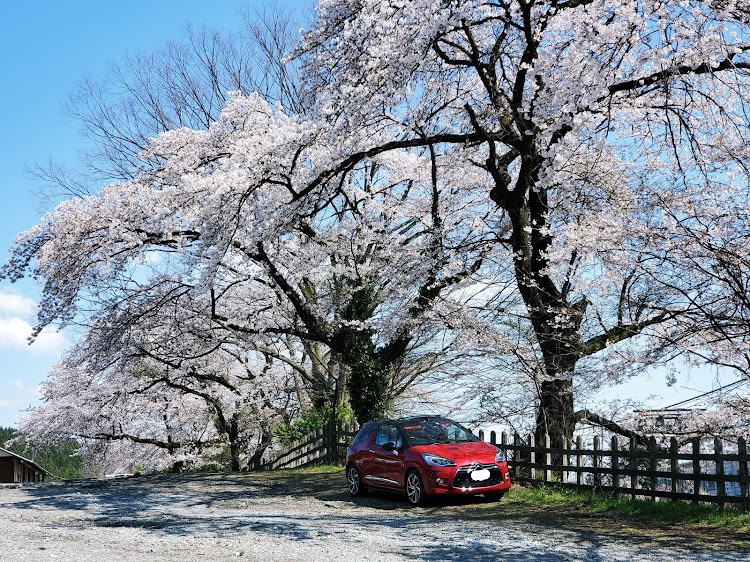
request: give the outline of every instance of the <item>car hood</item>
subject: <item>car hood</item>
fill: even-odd
[[[424,445],[416,447],[419,453],[431,453],[449,459],[456,461],[459,466],[463,461],[468,462],[493,462],[497,451],[495,446],[485,442],[479,441],[475,442],[466,442],[439,444]]]

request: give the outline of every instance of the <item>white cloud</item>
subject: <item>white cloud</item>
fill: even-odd
[[[66,342],[64,337],[61,333],[50,330],[43,330],[32,345],[29,345],[28,340],[32,332],[32,326],[22,318],[15,316],[10,317],[0,318],[0,349],[7,349],[20,350],[35,354],[59,354],[66,346]]]
[[[0,292],[0,316],[18,316],[26,318],[35,315],[37,309],[35,301],[32,299],[16,293]]]

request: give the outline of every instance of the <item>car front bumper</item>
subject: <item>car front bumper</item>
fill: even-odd
[[[506,463],[497,463],[495,464],[486,464],[475,468],[479,470],[486,470],[490,472],[490,477],[485,480],[474,480],[471,475],[473,471],[470,465],[459,467],[431,467],[422,469],[422,478],[428,495],[463,494],[477,494],[504,491],[510,488],[511,484]]]

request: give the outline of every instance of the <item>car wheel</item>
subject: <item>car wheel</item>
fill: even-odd
[[[352,496],[361,496],[364,492],[364,487],[361,480],[359,472],[357,468],[354,464],[350,464],[347,468],[346,474],[347,478],[347,482],[349,491]]]
[[[501,491],[499,492],[495,492],[485,493],[484,496],[486,500],[491,501],[498,501],[503,498],[504,494],[505,496],[505,491]]]
[[[406,492],[409,503],[415,506],[423,505],[426,498],[426,494],[422,480],[419,474],[416,470],[412,469],[406,474]]]

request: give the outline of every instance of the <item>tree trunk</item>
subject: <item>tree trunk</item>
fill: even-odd
[[[240,448],[239,444],[236,441],[230,442],[230,472],[236,472],[240,470],[240,461],[239,456],[240,452]]]
[[[491,196],[499,206],[506,210],[512,226],[511,240],[514,253],[514,269],[518,288],[528,312],[544,361],[544,372],[538,386],[539,409],[537,413],[535,433],[538,443],[544,443],[544,436],[549,434],[551,446],[558,448],[572,439],[575,422],[572,378],[580,352],[580,329],[587,303],[585,299],[572,303],[568,301],[569,287],[563,285],[560,289],[549,275],[547,255],[552,245],[552,237],[547,229],[549,208],[546,191],[537,189],[537,175],[541,161],[531,141],[521,152],[524,156],[516,187],[511,193],[502,182],[496,184]]]
[[[227,434],[230,445],[230,472],[236,472],[240,470],[240,462],[241,444],[239,441],[239,424],[238,413],[234,412],[227,428]]]
[[[351,403],[357,422],[361,425],[374,419],[382,418],[385,413],[385,405],[387,401],[388,377],[388,371],[379,364],[374,350],[361,349],[362,354],[357,357],[351,357],[350,370],[348,382],[348,391]],[[368,334],[367,341],[372,345]]]
[[[574,408],[573,379],[579,351],[579,329],[581,318],[579,307],[565,304],[570,324],[564,327],[550,328],[556,325],[554,316],[537,314],[533,319],[544,360],[545,374],[538,386],[539,405],[536,420],[535,434],[538,443],[544,443],[544,435],[549,435],[551,447],[562,448],[564,444],[572,442],[576,421]],[[560,302],[552,304],[546,303],[547,310],[561,310]]]
[[[264,425],[262,428],[261,440],[252,456],[248,460],[248,469],[257,471],[262,469],[262,459],[263,455],[273,440],[273,433],[270,428]]]
[[[374,333],[373,329],[361,329],[348,326],[343,326],[335,337],[341,345],[340,350],[342,361],[349,369],[349,374],[347,388],[352,406],[358,423],[362,425],[368,421],[383,417],[387,400],[388,380],[387,366],[383,364],[373,341]],[[371,317],[375,307],[374,290],[372,286],[363,286],[354,291],[342,315],[343,319],[365,321]]]
[[[566,443],[571,442],[576,424],[573,400],[573,389],[572,380],[568,379],[546,380],[541,382],[540,387],[539,405],[537,413],[535,435],[538,443],[544,443],[544,435],[550,435],[550,445],[555,448],[561,448]]]

